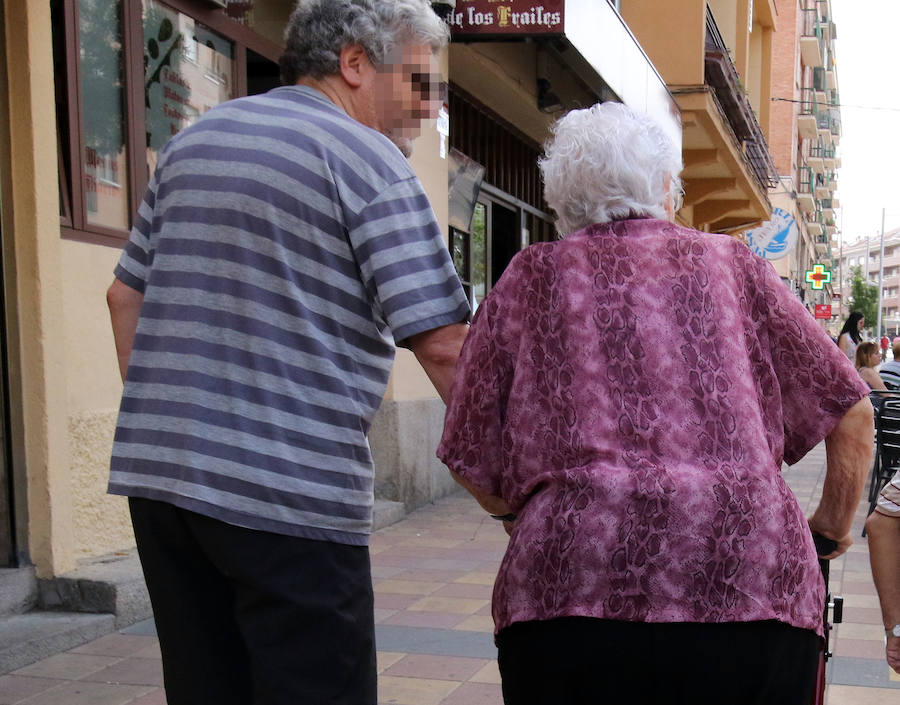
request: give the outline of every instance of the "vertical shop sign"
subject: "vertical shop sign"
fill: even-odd
[[[449,14],[448,21],[454,36],[487,35],[564,35],[565,0],[457,0],[456,9]]]

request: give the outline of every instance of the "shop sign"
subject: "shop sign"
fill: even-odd
[[[779,208],[774,208],[772,212],[772,218],[764,223],[760,227],[750,230],[746,234],[750,248],[759,256],[771,260],[782,258],[790,253],[794,248],[798,238],[798,228],[795,220],[786,210]]]
[[[565,0],[457,0],[455,9],[447,18],[454,36],[487,35],[564,35]]]
[[[817,304],[815,307],[815,318],[817,319],[830,320],[832,316],[832,309],[831,305]]]
[[[823,264],[815,264],[812,269],[805,272],[805,281],[810,284],[814,290],[823,290],[825,285],[831,283],[832,279],[832,275],[831,271],[826,269]]]

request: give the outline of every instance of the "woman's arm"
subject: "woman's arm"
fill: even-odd
[[[838,344],[840,348],[848,358],[850,357],[851,343],[851,339],[848,333],[844,333],[839,337]]]
[[[874,390],[882,390],[887,391],[883,381],[877,372],[872,367],[864,367],[859,370],[860,377],[869,385],[869,387]]]
[[[867,474],[871,466],[874,441],[873,408],[868,398],[863,398],[850,408],[838,424],[826,438],[826,473],[820,504],[808,522],[812,531],[839,542],[836,551],[825,558],[832,559],[844,553],[851,544],[850,530],[853,518],[858,506]]]

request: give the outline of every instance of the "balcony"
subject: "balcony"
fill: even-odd
[[[682,113],[684,170],[682,176],[685,192],[683,216],[693,227],[718,232],[731,232],[743,230],[769,218],[772,213],[767,191],[779,183],[766,141],[712,13],[707,6],[705,33],[702,40],[703,66],[702,83],[694,82],[669,86]]]
[[[807,165],[812,169],[815,174],[825,174],[825,153],[826,149],[820,142],[810,147],[805,160]]]
[[[797,202],[801,212],[806,213],[813,211],[815,208],[815,198],[814,193],[815,175],[813,171],[810,167],[801,167],[799,175],[797,194]]]
[[[817,9],[803,9],[802,14],[802,28],[800,41],[801,55],[803,64],[810,67],[824,67],[825,56],[823,31]]]
[[[830,245],[828,236],[823,233],[815,236],[815,245],[817,254],[822,255],[826,254],[829,251]]]
[[[802,139],[816,139],[818,136],[818,105],[815,99],[815,94],[812,89],[806,88],[801,92],[802,98],[798,120],[798,130]]]
[[[808,233],[814,237],[822,236],[824,232],[824,225],[821,211],[815,211],[804,215],[804,219],[806,223]]]
[[[832,135],[832,121],[830,113],[827,108],[823,109],[820,108],[817,115],[817,132],[819,140],[827,146],[833,146]]]

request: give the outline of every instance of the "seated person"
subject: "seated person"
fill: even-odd
[[[887,391],[884,383],[875,368],[880,363],[881,357],[877,344],[868,340],[857,347],[855,364],[860,376],[868,385],[873,390]]]
[[[900,390],[900,337],[895,337],[892,342],[892,346],[893,360],[883,365],[879,371],[879,375],[888,390]]]

